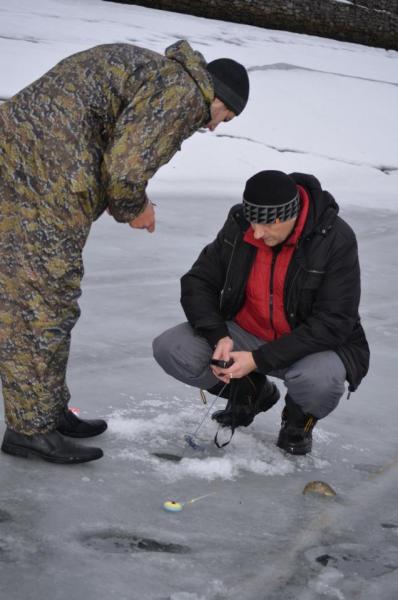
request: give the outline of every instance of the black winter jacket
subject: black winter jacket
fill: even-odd
[[[311,175],[292,173],[291,177],[306,189],[310,199],[309,214],[302,234],[289,266],[285,282],[284,299],[286,317],[292,329],[290,333],[263,345],[252,353],[259,370],[266,374],[278,369],[285,368],[309,354],[327,350],[335,350],[345,364],[350,391],[354,391],[368,371],[369,361],[369,349],[358,312],[360,296],[360,273],[356,237],[349,225],[338,216],[338,206],[331,194],[322,190],[319,181]],[[206,339],[212,347],[223,337],[229,335],[226,322],[234,318],[244,303],[246,285],[257,249],[242,239],[250,224],[244,219],[241,203],[232,208],[224,225],[214,241],[205,247],[190,270],[181,280],[181,302],[188,320],[195,330]]]

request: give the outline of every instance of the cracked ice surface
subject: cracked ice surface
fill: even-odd
[[[398,559],[396,365],[398,260],[397,255],[398,122],[396,118],[398,71],[398,53],[324,39],[91,0],[19,0],[13,3],[0,0],[0,98],[7,98],[65,56],[98,43],[128,41],[160,51],[180,37],[185,37],[210,60],[225,55],[240,61],[251,69],[252,97],[246,111],[232,123],[221,125],[216,134],[197,134],[183,144],[183,150],[150,182],[149,193],[157,204],[158,228],[154,236],[114,223],[106,214],[94,225],[86,250],[81,318],[74,332],[69,374],[73,405],[81,408],[81,416],[108,416],[110,430],[100,438],[85,443],[103,446],[105,457],[96,463],[65,468],[1,455],[0,475],[0,594],[16,600],[55,598],[59,600],[238,600],[396,599]],[[358,391],[315,429],[313,455],[299,458],[286,456],[276,449],[280,405],[260,417],[247,429],[237,431],[230,445],[219,452],[212,443],[216,425],[207,419],[199,433],[205,452],[184,451],[184,433],[193,433],[207,410],[196,391],[171,380],[153,362],[150,341],[164,329],[184,319],[179,304],[179,277],[186,271],[203,245],[214,237],[230,206],[240,200],[245,179],[264,167],[314,173],[339,201],[342,213],[358,234],[363,280],[362,316],[372,349],[372,370]],[[306,482],[324,479],[338,492],[334,499],[301,495]],[[164,500],[186,501],[207,494],[213,494],[173,515],[162,510]],[[158,459],[153,452],[185,455],[179,463]]]

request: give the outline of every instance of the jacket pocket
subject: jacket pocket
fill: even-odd
[[[325,272],[321,271],[310,270],[305,272],[305,277],[301,285],[301,288],[299,296],[298,310],[299,320],[305,320],[312,312],[313,304],[314,304],[318,290],[322,284]]]
[[[302,288],[304,290],[317,290],[320,286],[323,280],[324,274],[325,276],[325,271],[311,270],[306,271],[306,276]]]

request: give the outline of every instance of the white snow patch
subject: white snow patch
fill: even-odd
[[[164,402],[160,399],[156,400],[154,399],[152,400],[147,400],[145,401],[145,405],[146,407],[155,408],[163,407],[164,406]]]
[[[276,435],[264,440],[254,428],[237,430],[230,444],[224,449],[219,449],[212,443],[217,428],[214,422],[206,420],[200,433],[200,443],[204,444],[205,451],[195,451],[186,446],[183,436],[186,432],[194,430],[205,413],[201,410],[198,417],[198,409],[196,404],[185,404],[178,412],[177,407],[181,407],[181,401],[176,395],[172,399],[163,399],[163,407],[167,406],[169,410],[167,414],[161,413],[151,418],[143,418],[130,415],[140,411],[139,407],[115,413],[109,420],[109,431],[115,434],[118,446],[115,457],[136,463],[134,467],[140,469],[137,463],[145,462],[145,468],[151,468],[164,480],[171,482],[178,481],[188,476],[209,481],[216,479],[233,480],[249,472],[261,476],[282,476],[298,471],[304,471],[315,468],[320,470],[328,468],[331,464],[315,455],[299,457],[292,457],[281,452],[275,445]],[[158,458],[152,452],[165,452],[182,456],[182,461],[175,463]],[[127,440],[128,446],[120,448],[120,440]]]
[[[179,592],[171,594],[170,599],[171,600],[206,600],[204,596],[197,596],[199,595],[195,593],[183,592]]]
[[[152,439],[155,433],[171,431],[175,429],[175,420],[173,415],[167,415],[162,413],[152,418],[129,418],[121,416],[112,417],[108,422],[108,426],[110,431],[128,440],[136,441],[146,439],[149,435]]]
[[[218,580],[214,580],[208,583],[207,588],[204,593],[204,595],[199,595],[195,593],[187,592],[184,591],[172,593],[170,596],[170,600],[212,600],[221,597],[226,597],[227,590],[225,586],[222,581]]]
[[[169,481],[175,482],[189,476],[210,481],[217,479],[232,480],[248,472],[266,476],[277,475],[285,475],[294,472],[294,465],[281,456],[276,456],[276,453],[270,452],[266,458],[263,457],[251,458],[249,453],[243,455],[232,452],[226,456],[218,458],[213,457],[201,459],[184,459],[178,464],[161,464],[158,469],[161,474]]]
[[[343,573],[338,570],[334,568],[330,567],[323,570],[315,580],[309,581],[308,586],[312,589],[317,593],[332,598],[336,598],[339,600],[344,600],[346,598],[342,592],[334,586],[344,577]]]
[[[128,448],[125,448],[116,453],[112,458],[122,459],[123,460],[127,460],[135,463],[144,461],[146,465],[151,459],[151,457],[147,450],[138,446],[137,446],[132,450]],[[139,472],[139,469],[135,469],[135,471]]]
[[[330,463],[326,460],[319,458],[316,454],[316,450],[309,455],[303,456],[295,456],[290,459],[295,462],[297,470],[303,470],[303,471],[315,469],[321,470],[325,470],[326,468],[330,467]]]
[[[337,438],[339,437],[338,434],[333,432],[327,431],[324,429],[319,428],[321,427],[316,427],[313,432],[313,437],[315,442],[318,443],[322,443],[329,444]]]

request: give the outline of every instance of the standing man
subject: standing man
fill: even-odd
[[[248,99],[249,83],[245,67],[229,59],[219,59],[207,65],[200,53],[194,52],[186,41],[179,41],[166,50],[165,56],[127,44],[101,45],[67,58],[0,107],[0,244],[2,260],[0,266],[0,367],[7,427],[2,446],[3,452],[21,456],[35,455],[56,463],[78,463],[100,458],[103,452],[98,448],[79,446],[65,438],[97,436],[107,428],[104,420],[82,421],[68,410],[69,393],[65,378],[72,329],[79,315],[80,282],[83,274],[82,252],[92,223],[106,208],[117,221],[151,232],[155,229],[154,209],[146,194],[147,183],[160,166],[168,162],[186,138],[203,126],[213,131],[220,122],[230,120],[242,111]]]
[[[268,410],[279,398],[277,387],[266,379],[268,375],[282,379],[287,389],[277,445],[290,454],[306,454],[312,449],[312,430],[316,422],[334,410],[344,392],[344,381],[348,380],[350,391],[354,391],[368,370],[369,349],[358,313],[360,294],[360,274],[356,238],[349,225],[338,216],[338,206],[331,194],[323,190],[315,176],[296,173],[290,175],[277,171],[261,171],[247,181],[242,204],[233,207],[216,239],[204,249],[191,269],[181,280],[181,301],[188,321],[165,332],[153,341],[154,356],[166,372],[185,383],[229,398],[226,408],[213,414],[213,418],[225,427],[247,426],[259,412]],[[211,360],[232,362],[226,369],[210,364]]]

